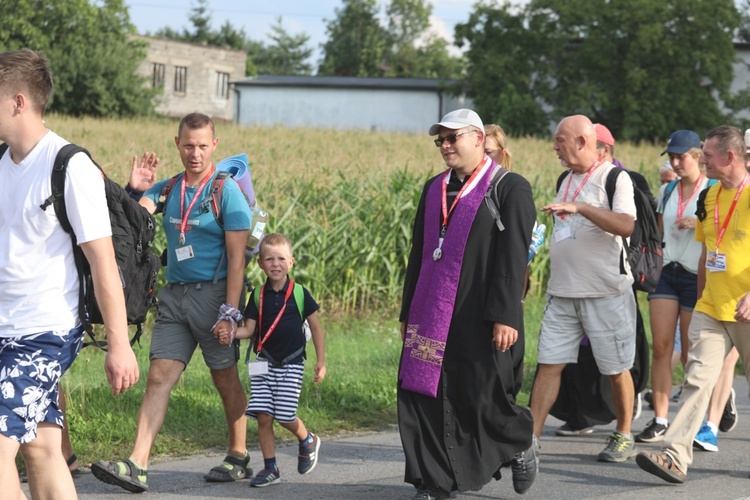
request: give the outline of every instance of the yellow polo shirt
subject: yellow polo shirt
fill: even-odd
[[[726,271],[712,271],[705,268],[705,288],[694,309],[721,321],[734,321],[735,308],[740,298],[750,291],[750,184],[743,189],[720,244],[719,253],[726,255]],[[705,244],[707,252],[716,251],[716,240],[738,190],[719,189],[722,184],[718,183],[710,187],[705,199],[706,218],[696,222],[695,239]],[[718,229],[715,223],[714,212],[718,197],[719,206],[718,219]]]

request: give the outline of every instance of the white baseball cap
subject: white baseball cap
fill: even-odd
[[[445,115],[440,122],[432,125],[429,130],[429,135],[438,135],[440,127],[443,127],[454,130],[463,128],[469,126],[473,126],[483,131],[484,127],[482,120],[477,113],[469,109],[460,109],[449,112]]]

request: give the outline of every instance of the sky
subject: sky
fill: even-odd
[[[277,19],[281,16],[283,29],[292,34],[305,33],[311,37],[307,45],[315,50],[312,62],[316,68],[322,55],[320,47],[326,40],[326,23],[336,18],[336,9],[342,9],[343,0],[208,0],[212,28],[219,29],[227,20],[237,29],[244,29],[246,36],[253,40],[269,43],[267,36]],[[183,29],[193,30],[189,17],[193,7],[198,6],[195,0],[126,0],[131,20],[140,34],[154,33],[158,29],[168,26],[179,31]],[[467,21],[476,0],[430,0],[433,7],[431,20],[434,30],[452,43],[455,25]],[[385,0],[378,0],[382,13],[386,4]]]

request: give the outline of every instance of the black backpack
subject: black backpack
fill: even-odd
[[[634,280],[634,287],[638,290],[650,293],[655,290],[659,280],[663,265],[663,245],[662,240],[653,206],[648,197],[634,182],[633,187],[636,210],[636,218],[633,231],[629,239],[630,243],[623,237],[623,243]],[[633,182],[631,172],[617,167],[609,171],[605,184],[605,189],[611,210],[616,187],[617,177],[622,171],[627,172]],[[557,183],[558,192],[563,180],[571,171],[567,170],[559,176]],[[620,259],[620,274],[627,274],[621,258]]]
[[[152,215],[129,196],[124,189],[105,175],[102,170],[112,232],[112,241],[125,297],[128,325],[136,325],[136,331],[130,342],[132,346],[143,334],[143,324],[150,308],[156,304],[155,291],[156,281],[160,266],[158,258],[151,250],[156,231],[156,222]],[[39,207],[44,211],[52,204],[63,229],[71,236],[79,279],[79,316],[92,340],[84,345],[95,345],[106,350],[106,341],[99,341],[95,338],[92,325],[104,323],[96,301],[89,264],[77,242],[68,218],[64,200],[65,173],[69,160],[80,151],[92,158],[88,150],[73,144],[63,146],[56,156],[51,177],[52,195]],[[0,158],[5,152],[7,145],[3,143],[0,147]],[[101,170],[100,166],[92,159],[95,165]]]

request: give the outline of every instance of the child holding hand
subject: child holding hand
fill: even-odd
[[[274,419],[299,439],[298,473],[306,475],[316,467],[321,440],[317,435],[310,433],[296,414],[303,378],[306,340],[303,328],[303,318],[308,321],[316,354],[314,383],[322,382],[326,374],[323,331],[316,314],[319,307],[306,288],[302,288],[304,298],[302,312],[293,294],[295,285],[288,274],[294,263],[290,241],[283,234],[273,233],[265,236],[260,244],[258,264],[267,276],[266,282],[252,293],[245,310],[245,324],[232,331],[217,328],[214,333],[222,344],[230,344],[234,338],[251,338],[258,358],[248,365],[251,378],[251,392],[246,414],[258,422],[259,442],[264,459],[264,467],[251,481],[252,487],[264,487],[280,482],[280,474],[275,455]]]

